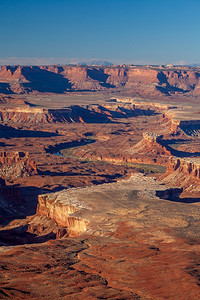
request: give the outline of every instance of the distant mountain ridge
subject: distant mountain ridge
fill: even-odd
[[[197,63],[193,64],[189,64],[186,66],[199,67],[200,67],[200,63]]]
[[[108,61],[100,60],[91,60],[87,61],[78,63],[78,65],[87,66],[91,65],[102,66],[109,66],[113,65],[113,63]]]

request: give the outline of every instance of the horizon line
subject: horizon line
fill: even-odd
[[[146,65],[153,66],[168,66],[166,65],[181,66],[200,65],[200,63],[196,62],[192,62],[188,63],[188,62],[183,60],[179,61],[169,62],[160,62],[140,60],[113,60],[98,58],[74,58],[54,57],[0,57],[0,66],[6,65],[7,66],[15,66],[19,65],[24,66],[36,66],[59,65],[85,65],[83,64],[89,65],[103,65],[104,62],[108,65],[121,65],[129,65],[148,66]],[[96,64],[93,62],[99,62]],[[90,62],[94,63],[90,64]]]

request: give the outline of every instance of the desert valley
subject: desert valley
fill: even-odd
[[[200,68],[185,66],[152,66],[116,65],[111,66],[50,65],[46,66],[0,66],[0,248],[0,299],[174,299],[185,300],[200,298],[200,233],[199,229],[200,209]]]

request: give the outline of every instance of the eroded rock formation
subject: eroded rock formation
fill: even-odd
[[[165,111],[162,116],[163,120],[164,121],[168,121],[170,122],[170,126],[171,132],[172,133],[176,135],[178,133],[179,135],[181,130],[183,132],[190,136],[199,137],[200,135],[200,117],[197,113],[196,118],[193,116],[194,112],[192,110],[191,112],[186,110],[181,111],[177,110],[177,111],[170,112],[172,111]]]
[[[174,299],[174,295],[180,299],[199,299],[199,215],[199,180],[200,172],[196,159],[172,157],[168,160],[169,156],[177,154],[191,156],[198,155],[199,140],[184,135],[190,127],[194,133],[199,124],[193,124],[199,118],[196,108],[197,98],[193,99],[190,109],[185,108],[185,103],[178,105],[178,98],[174,97],[170,103],[163,97],[158,104],[157,95],[185,94],[198,96],[199,70],[186,68],[144,67],[85,67],[65,66],[17,67],[3,67],[0,72],[0,92],[9,93],[32,93],[25,96],[30,105],[18,95],[0,97],[1,141],[0,170],[8,181],[6,187],[4,179],[0,180],[0,217],[5,216],[0,232],[1,254],[0,259],[2,284],[0,290],[0,295],[4,297],[44,299],[92,299],[96,298],[109,299]],[[112,95],[115,99],[98,100],[97,93],[88,100],[89,94],[79,92],[88,90],[101,91],[101,95]],[[71,95],[32,95],[41,92],[62,93],[77,91],[75,99]],[[122,91],[129,93],[126,98],[117,98]],[[38,173],[35,166],[27,152],[37,161]],[[190,198],[185,198],[184,192],[189,190]],[[153,178],[152,174],[155,166],[158,171]],[[165,168],[168,163],[166,175],[161,174]],[[10,151],[15,150],[23,149],[24,153]],[[156,179],[165,177],[160,184]],[[20,198],[20,185],[24,200]],[[129,97],[135,94],[144,98]],[[18,185],[10,186],[12,180]],[[148,101],[149,94],[152,100]]]
[[[45,216],[55,221],[60,225],[67,228],[63,230],[67,232],[68,235],[72,236],[76,236],[86,231],[88,221],[77,217],[73,215],[74,213],[87,208],[87,207],[82,204],[72,197],[71,198],[69,193],[66,198],[62,193],[53,194],[39,195],[38,200],[37,215]],[[58,237],[63,235],[62,230],[58,230]]]
[[[92,104],[94,105],[76,105],[70,106],[66,108],[60,109],[49,109],[30,107],[0,107],[0,119],[2,122],[13,123],[23,123],[44,124],[51,123],[49,124],[62,123],[97,123],[114,122],[116,118],[123,118],[134,117],[138,115],[146,115],[155,113],[153,110],[135,108],[135,106],[130,104],[126,105],[127,104],[118,105],[120,104],[112,104],[98,105]]]
[[[163,137],[164,136],[156,133],[149,132],[145,132],[144,134],[143,132],[143,139],[148,142],[151,143],[156,143],[160,141]]]
[[[68,109],[59,110],[36,108],[30,108],[16,107],[14,108],[1,108],[0,111],[0,119],[2,122],[23,123],[43,124],[46,123],[58,123],[56,122],[67,123],[72,122],[72,120],[70,120],[70,110]]]
[[[199,69],[192,69],[184,67],[175,67],[171,68],[163,67],[114,66],[110,67],[78,66],[2,66],[0,70],[0,91],[5,94],[39,92],[47,92],[62,93],[68,91],[93,90],[95,91],[111,89],[120,89],[132,91],[131,93],[147,95],[160,95],[181,94],[191,92],[195,95],[199,95]]]
[[[15,151],[17,152],[0,152],[0,176],[5,179],[9,180],[10,179],[14,179],[18,177],[29,176],[37,173],[37,171],[35,163],[30,159],[28,151],[27,153]]]
[[[162,199],[177,201],[178,201],[180,196],[183,191],[183,188],[170,188],[168,189],[167,189],[163,191],[156,191],[156,196]]]
[[[200,162],[199,158],[179,158],[170,156],[169,159],[167,167],[167,172],[170,173],[175,172],[180,173],[186,176],[191,177],[195,179],[200,179]]]
[[[183,187],[186,194],[190,194],[191,196],[195,197],[199,194],[200,170],[200,163],[199,158],[179,158],[170,156],[168,161],[166,173],[163,182],[169,184],[169,183],[174,186]]]

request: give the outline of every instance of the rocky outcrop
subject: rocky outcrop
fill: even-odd
[[[181,94],[189,92],[199,95],[199,80],[200,74],[199,69],[193,69],[185,67],[175,67],[171,68],[165,67],[133,66],[113,66],[107,67],[99,66],[2,66],[0,69],[0,92],[9,94],[16,93],[44,92],[61,93],[68,91],[84,91],[91,90],[95,91],[112,89],[125,90],[138,95],[162,95]]]
[[[17,152],[0,152],[0,176],[3,178],[8,180],[17,178],[18,177],[29,176],[35,174],[37,174],[37,171],[35,163],[29,158],[29,153],[20,152],[16,151]]]
[[[156,143],[160,141],[163,137],[164,136],[156,133],[149,132],[145,132],[144,134],[143,132],[143,137],[144,141],[146,141],[152,143]]]
[[[169,157],[167,168],[163,181],[163,182],[171,185],[172,186],[181,187],[184,189],[184,193],[191,195],[194,197],[199,197],[200,187],[199,189],[200,175],[200,162],[199,158],[185,158]]]
[[[24,106],[29,106],[28,102],[26,102],[26,100],[20,97],[20,98],[17,96],[13,97],[9,96],[0,96],[0,105],[6,105],[8,108],[9,104],[11,106],[15,105],[19,106],[17,105]]]
[[[16,107],[14,108],[0,108],[0,119],[2,122],[13,123],[32,123],[36,124],[41,123],[65,123],[72,122],[70,119],[70,110],[68,109],[63,109],[57,110],[51,109],[51,110],[39,108],[30,108]]]
[[[199,115],[193,116],[194,112],[189,109],[184,111],[179,110],[171,112],[172,111],[165,111],[162,115],[163,121],[167,121],[170,123],[170,127],[171,133],[176,134],[182,132],[183,132],[190,136],[199,137],[200,135],[200,117]]]
[[[132,147],[126,148],[124,151],[117,153],[117,151],[107,151],[107,147],[100,147],[101,143],[106,141],[110,139],[109,135],[105,136],[101,134],[98,134],[97,144],[93,144],[95,147],[81,147],[76,149],[73,153],[75,156],[84,159],[103,161],[110,162],[116,164],[125,164],[129,163],[134,164],[147,164],[167,166],[168,157],[172,155],[170,151],[171,148],[166,146],[164,141],[162,139],[164,136],[156,133],[146,132],[142,134],[144,138]],[[65,155],[65,151],[61,152]]]
[[[167,167],[167,172],[170,173],[176,172],[184,175],[199,180],[200,178],[200,159],[198,158],[188,158],[190,159],[184,158],[179,158],[170,156]]]
[[[143,133],[143,139],[135,145],[135,146],[128,150],[129,155],[132,155],[133,159],[131,160],[138,163],[157,164],[160,164],[166,166],[168,159],[168,158],[171,154],[171,152],[167,149],[162,140],[163,136],[163,135],[155,133],[150,132],[147,132]]]
[[[25,77],[24,77],[22,73],[23,67],[21,66],[1,66],[0,71],[0,78],[2,82],[5,81],[9,80],[24,81],[24,82],[27,81]]]
[[[56,194],[51,194],[39,195],[38,198],[37,215],[45,216],[50,219],[55,220],[59,226],[65,227],[64,231],[63,233],[63,229],[58,232],[58,237],[60,237],[67,233],[70,236],[76,236],[86,231],[87,227],[88,221],[78,217],[73,213],[78,212],[86,208],[86,207],[79,202],[75,199],[71,197],[62,193],[54,193]]]
[[[179,200],[179,197],[183,191],[183,188],[170,188],[165,190],[160,191],[156,191],[156,196],[162,199],[169,200],[175,200],[173,201]]]
[[[153,110],[148,110],[136,108],[134,105],[120,104],[107,104],[103,105],[76,105],[70,106],[66,108],[60,109],[48,109],[32,107],[0,107],[0,121],[8,123],[26,123],[42,124],[52,123],[50,124],[59,123],[102,123],[115,122],[115,118],[122,118],[133,117],[139,115],[146,115],[155,113]]]

